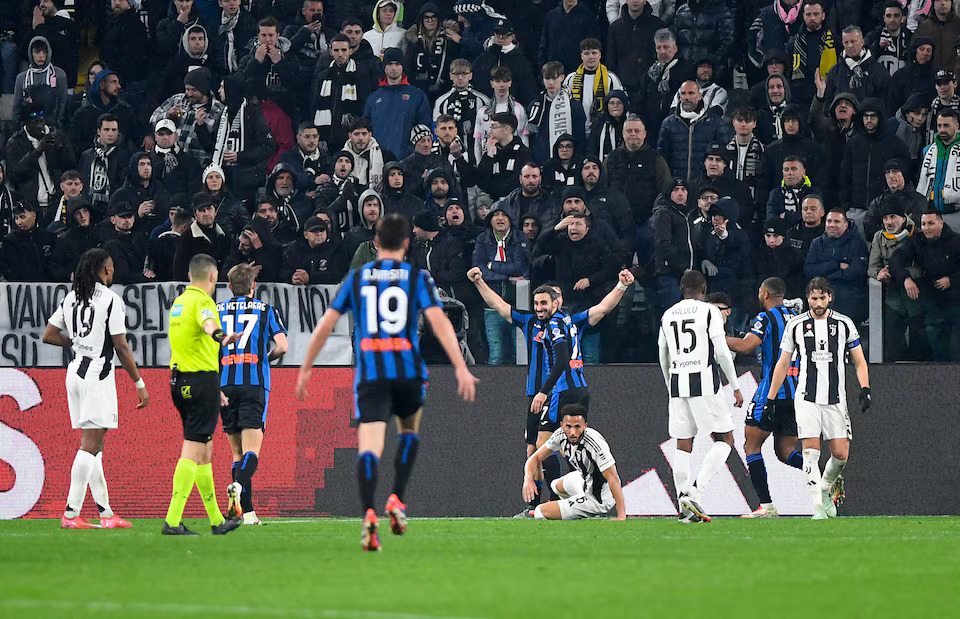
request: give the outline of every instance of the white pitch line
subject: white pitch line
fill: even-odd
[[[236,615],[290,617],[297,617],[308,619],[481,619],[469,617],[354,610],[286,608],[192,604],[176,604],[137,602],[129,603],[107,602],[88,602],[45,600],[10,599],[0,601],[0,607],[32,609],[50,608],[68,610],[72,613],[80,611],[130,613],[135,612],[147,612],[156,614],[171,615],[176,613],[190,615]]]

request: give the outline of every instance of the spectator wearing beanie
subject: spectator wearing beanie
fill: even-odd
[[[459,33],[461,37],[461,48],[465,58],[471,61],[475,60],[485,49],[486,42],[494,35],[494,30],[500,20],[506,17],[498,13],[483,0],[456,0],[453,8],[455,15],[464,17],[464,21],[459,23]]]
[[[629,101],[624,91],[614,90],[608,94],[604,103],[604,112],[594,123],[590,131],[590,137],[587,147],[587,154],[595,155],[603,160],[612,152],[623,144],[623,126],[626,119]]]
[[[867,276],[883,283],[885,292],[884,299],[883,341],[884,361],[889,362],[908,360],[919,361],[927,359],[928,344],[923,320],[922,307],[919,300],[910,298],[903,287],[893,277],[890,264],[894,252],[905,245],[915,235],[921,233],[904,208],[904,194],[885,194],[879,199],[883,202],[880,208],[882,228],[876,231],[872,239],[868,261]],[[923,272],[915,265],[907,262],[904,266],[912,280],[919,280]],[[908,329],[910,343],[908,347],[906,336]]]
[[[922,37],[933,39],[935,48],[934,63],[938,69],[953,70],[957,59],[953,50],[954,41],[960,36],[960,19],[956,14],[953,0],[934,0],[927,16],[915,29],[912,41]]]
[[[191,205],[194,215],[194,220],[179,240],[174,260],[173,275],[176,281],[187,281],[190,260],[196,255],[201,253],[209,255],[217,261],[218,269],[222,268],[230,252],[232,243],[223,230],[215,221],[216,214],[213,202],[206,193],[201,192],[193,196]]]
[[[216,213],[216,221],[228,236],[233,236],[234,232],[241,229],[249,218],[249,212],[241,200],[231,193],[226,183],[224,170],[215,164],[211,164],[204,171],[202,175],[202,191],[208,194],[213,202]]]
[[[101,242],[92,218],[92,210],[88,202],[80,196],[69,201],[66,208],[67,232],[62,236],[56,239],[49,263],[49,270],[54,282],[72,282],[72,274],[83,253],[90,249],[99,247]]]
[[[890,159],[884,165],[885,188],[882,194],[872,200],[863,221],[865,237],[871,239],[883,227],[882,216],[883,205],[888,196],[898,196],[900,203],[898,208],[903,208],[908,217],[915,223],[919,221],[921,216],[927,205],[926,200],[917,192],[911,180],[910,168],[903,159]]]
[[[418,179],[425,179],[429,171],[443,167],[453,171],[446,158],[438,152],[434,152],[433,145],[433,132],[427,124],[417,124],[411,129],[409,140],[414,150],[400,162],[404,169],[411,178]]]
[[[184,78],[184,93],[173,95],[156,108],[150,118],[150,124],[154,126],[165,118],[172,120],[176,125],[179,145],[182,150],[189,153],[204,165],[209,162],[211,153],[204,149],[198,136],[198,128],[202,125],[209,134],[213,134],[225,106],[212,95],[212,75],[208,69],[201,68],[188,73]]]
[[[908,57],[908,62],[894,74],[888,93],[888,101],[892,110],[901,107],[911,95],[918,93],[924,95],[924,102],[928,103],[935,95],[933,87],[937,70],[933,62],[934,43],[932,39],[921,37],[915,39],[909,44]]]
[[[176,250],[176,246],[180,238],[186,231],[193,221],[192,213],[188,209],[178,208],[170,219],[170,227],[148,241],[144,275],[149,279],[160,282],[173,281],[173,266]]]
[[[381,147],[394,153],[402,159],[411,153],[413,149],[410,143],[411,132],[416,124],[430,125],[432,121],[430,108],[426,95],[420,90],[410,85],[403,71],[403,53],[399,48],[391,47],[383,51],[383,77],[379,80],[380,87],[370,95],[364,106],[363,116],[372,122],[375,136]]]
[[[422,210],[413,219],[413,229],[415,240],[409,253],[411,263],[421,269],[427,270],[435,280],[438,286],[449,294],[453,294],[454,286],[467,282],[466,277],[467,265],[471,257],[465,254],[465,246],[461,241],[447,230],[441,228],[436,215],[428,210]]]
[[[607,35],[607,55],[609,68],[619,76],[627,93],[634,93],[640,88],[647,71],[657,60],[654,41],[655,33],[666,26],[663,20],[656,15],[650,3],[645,0],[633,0],[623,4],[617,3],[618,11],[615,18],[611,19]]]
[[[349,259],[340,240],[334,238],[326,222],[318,216],[312,216],[305,222],[302,237],[287,247],[283,254],[283,264],[280,274],[280,281],[297,285],[320,284],[336,284],[342,280],[347,271]]]
[[[727,292],[735,301],[738,316],[743,312],[744,293],[750,287],[748,283],[751,274],[750,261],[750,244],[744,232],[736,222],[738,215],[738,206],[733,199],[726,197],[720,199],[708,208],[709,225],[702,228],[706,233],[699,241],[699,248],[695,258],[706,277],[710,289]],[[734,319],[734,324],[738,324],[740,320]]]
[[[679,282],[684,272],[694,268],[694,251],[691,226],[687,213],[688,189],[686,179],[677,177],[672,180],[669,190],[657,196],[649,223],[653,244],[654,271],[657,279],[660,307],[669,308],[682,298]]]
[[[789,244],[787,223],[781,218],[774,217],[766,220],[763,225],[763,243],[753,258],[752,263],[756,270],[755,280],[758,285],[768,278],[773,277],[778,277],[786,283],[786,298],[804,297],[805,291],[804,257],[800,250]]]

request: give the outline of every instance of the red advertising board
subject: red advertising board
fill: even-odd
[[[317,516],[331,513],[316,503],[316,490],[324,487],[325,474],[333,465],[335,448],[356,448],[356,433],[351,427],[353,369],[315,369],[309,401],[299,403],[294,394],[297,368],[274,368],[266,434],[254,486],[255,507],[261,516]],[[66,403],[64,370],[0,368],[0,403],[0,519],[60,517],[64,508],[72,463],[79,444],[80,431],[71,429]],[[113,510],[127,518],[161,517],[165,513],[170,498],[171,480],[183,440],[179,416],[172,404],[167,369],[142,370],[152,400],[148,408],[136,411],[136,389],[122,370],[116,373],[120,410],[119,428],[107,434],[104,452],[104,466]],[[214,473],[218,488],[224,489],[230,481],[231,457],[226,437],[219,430],[214,440]],[[205,516],[201,501],[195,493],[186,506],[187,517]],[[83,513],[94,518],[97,510],[88,493]]]

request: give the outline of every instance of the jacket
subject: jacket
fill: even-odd
[[[497,260],[498,252],[498,242],[495,234],[490,226],[477,237],[472,256],[472,265],[480,269],[486,281],[507,281],[514,276],[528,277],[530,260],[530,250],[528,242],[523,234],[517,232],[515,226],[508,230],[504,245],[505,261]]]
[[[200,14],[196,3],[191,8],[185,24],[178,20],[179,13],[175,5],[172,1],[168,7],[166,15],[156,26],[155,51],[161,58],[166,59],[175,56],[180,48],[182,38],[189,29],[194,26],[207,26],[202,24]],[[208,32],[207,40],[209,45],[211,37]]]
[[[691,64],[703,55],[710,55],[717,63],[714,74],[718,78],[726,73],[734,56],[734,43],[735,21],[732,13],[723,0],[690,0],[677,9],[672,27],[675,33],[681,56]]]
[[[370,119],[374,127],[374,136],[382,149],[389,150],[401,159],[413,152],[413,148],[410,142],[410,132],[417,123],[432,126],[431,109],[426,96],[422,91],[410,85],[405,76],[399,85],[387,85],[385,77],[380,83],[381,87],[369,96],[364,106],[363,116]]]
[[[874,234],[882,230],[883,226],[881,211],[884,201],[890,196],[894,196],[898,199],[909,219],[918,223],[928,203],[921,195],[917,193],[913,185],[909,180],[905,179],[905,184],[902,190],[894,193],[888,188],[884,189],[883,193],[872,200],[863,221],[864,234],[866,238],[873,238]]]
[[[343,143],[347,138],[347,132],[343,122],[362,115],[364,103],[371,93],[371,80],[357,61],[352,58],[341,67],[331,60],[325,66],[318,63],[310,98],[310,108],[313,122],[317,127],[321,139],[332,145]]]
[[[56,238],[44,228],[39,226],[39,215],[38,222],[31,230],[24,231],[17,229],[7,235],[0,244],[0,275],[8,281],[13,282],[49,282],[51,279],[48,262],[52,254]]]
[[[404,65],[410,76],[411,84],[426,93],[431,103],[450,89],[452,83],[449,76],[449,68],[452,61],[460,56],[460,43],[447,37],[439,19],[435,23],[436,29],[433,37],[424,37],[423,16],[431,12],[439,17],[442,13],[434,2],[425,2],[416,16],[416,22],[408,28],[405,34],[405,60]]]
[[[608,67],[620,77],[626,92],[633,93],[639,88],[647,71],[656,58],[653,36],[656,31],[666,27],[664,21],[655,15],[650,4],[646,3],[640,15],[635,19],[631,18],[626,5],[620,6],[619,19],[611,23],[608,31],[605,57],[608,62]],[[575,66],[567,70],[575,70]]]
[[[818,193],[807,176],[797,186],[791,187],[786,186],[782,180],[770,191],[766,205],[765,218],[776,217],[782,217],[791,225],[800,221],[801,206],[804,198],[811,193]]]
[[[535,97],[541,82],[534,73],[526,56],[516,43],[508,50],[494,43],[490,45],[473,63],[473,87],[493,100],[493,91],[490,81],[490,74],[493,68],[500,66],[507,66],[511,72],[513,85],[511,91],[516,100],[523,102],[531,101]]]
[[[196,128],[197,137],[201,147],[207,152],[215,152],[217,136],[222,123],[234,123],[236,114],[243,113],[243,148],[237,151],[237,160],[233,164],[221,162],[234,191],[240,196],[252,196],[256,188],[262,185],[267,172],[267,161],[274,149],[274,138],[258,105],[245,101],[236,112],[225,107],[214,125],[210,128],[205,122]]]
[[[742,282],[751,275],[750,244],[746,234],[736,222],[737,206],[733,200],[725,199],[717,203],[727,221],[725,238],[718,235],[712,225],[703,228],[707,231],[701,241],[699,255],[696,256],[697,260],[708,260],[719,270],[716,274],[707,278],[709,287],[730,292],[736,298],[743,288]]]
[[[579,46],[581,40],[597,36],[597,13],[581,1],[569,13],[560,5],[547,12],[542,25],[538,55],[538,66],[542,66],[549,61],[559,61],[564,65],[565,73],[575,71],[581,62]]]
[[[135,228],[131,233],[119,234],[112,227],[107,234],[101,233],[102,247],[110,255],[115,267],[114,278],[114,283],[122,285],[147,282],[147,278],[143,274],[148,240],[148,236]],[[178,281],[188,281],[184,270],[184,277]]]
[[[642,116],[646,126],[648,137],[658,133],[664,119],[671,114],[671,106],[675,95],[684,81],[696,79],[696,68],[692,63],[683,59],[678,52],[674,60],[669,63],[668,68],[658,62],[653,62],[642,78],[639,89],[634,93],[630,93],[632,108]]]
[[[673,175],[690,180],[695,174],[705,157],[706,150],[711,143],[726,144],[732,136],[732,131],[729,126],[713,108],[700,110],[696,116],[689,120],[682,118],[682,108],[678,108],[677,112],[663,121],[658,137],[657,146]]]
[[[211,51],[211,42],[210,33],[201,24],[197,23],[187,27],[183,32],[178,46],[171,55],[166,64],[163,79],[163,85],[160,96],[166,98],[182,90],[184,79],[188,72],[201,67],[206,67],[213,77],[212,84],[219,84],[220,70]],[[198,55],[191,54],[189,50],[189,32],[198,28],[204,31],[206,42],[203,51]]]
[[[378,12],[381,7],[389,2],[397,6],[397,0],[377,0],[373,7],[373,28],[363,33],[363,39],[369,43],[375,56],[383,57],[383,50],[390,48],[398,48],[402,50],[405,44],[404,37],[407,30],[400,25],[402,13],[398,11],[394,22],[385,28],[379,23]]]
[[[902,106],[913,93],[923,94],[924,103],[929,103],[936,95],[934,82],[937,68],[933,59],[924,64],[917,64],[916,59],[916,51],[919,46],[926,44],[931,45],[936,52],[936,44],[932,39],[925,37],[914,37],[909,47],[908,62],[893,75],[888,92],[888,109],[896,109]]]
[[[626,196],[629,203],[633,220],[638,225],[643,225],[650,217],[656,197],[661,193],[668,191],[671,180],[671,170],[663,156],[647,142],[637,152],[631,152],[624,146],[615,149],[603,163],[603,174],[609,188],[617,190]]]
[[[908,219],[904,229],[899,235],[891,235],[884,230],[878,230],[873,236],[869,255],[867,273],[868,277],[876,279],[880,270],[886,266],[890,266],[892,275],[892,257],[895,251],[904,246],[913,236],[922,234],[914,224],[912,220]],[[922,269],[908,262],[900,266],[906,267],[906,273],[916,281],[923,275]]]
[[[62,8],[51,17],[45,17],[43,22],[32,29],[32,33],[25,31],[21,44],[29,48],[28,39],[32,37],[44,37],[49,43],[51,52],[57,56],[57,65],[62,68],[66,76],[65,88],[72,88],[76,86],[78,71],[80,42],[79,37],[79,29],[70,12],[62,4],[58,3]]]
[[[439,287],[444,288],[449,294],[451,285],[466,281],[467,266],[470,256],[466,254],[466,245],[448,230],[442,228],[432,241],[415,241],[410,248],[410,262],[419,268],[427,270],[433,277]]]
[[[804,255],[801,250],[791,245],[785,238],[783,243],[775,248],[770,248],[764,243],[755,252],[752,260],[756,273],[755,280],[758,286],[766,279],[772,277],[778,277],[786,282],[786,298],[795,298],[805,296],[805,287],[807,280],[804,273]]]
[[[104,104],[100,95],[100,84],[103,79],[114,73],[104,70],[99,73],[92,84],[88,87],[81,106],[73,113],[69,125],[69,135],[72,146],[81,153],[92,145],[96,139],[98,119],[103,113],[111,113],[117,117],[120,133],[131,142],[141,144],[144,134],[143,125],[132,107],[126,102],[117,97],[111,98],[109,102]]]
[[[138,162],[142,156],[152,159],[148,153],[141,151],[131,155],[129,163],[126,168],[126,177],[122,186],[111,192],[110,208],[119,202],[127,202],[136,212],[142,202],[151,201],[155,202],[153,212],[141,218],[137,213],[137,225],[150,231],[164,220],[169,220],[168,213],[169,193],[163,183],[152,176],[146,186],[142,184],[138,172]]]
[[[861,61],[856,72],[848,67],[845,55],[841,54],[838,58],[837,64],[829,71],[826,77],[826,84],[825,99],[830,100],[839,92],[848,92],[854,94],[860,102],[869,97],[877,97],[882,99],[886,97],[891,78],[889,71],[882,64],[881,66],[865,47],[863,53],[870,57]]]
[[[154,272],[155,280],[161,282],[168,281],[173,281],[173,266],[177,244],[181,235],[173,230],[165,230],[156,237],[149,240],[147,248],[146,268]]]
[[[19,125],[21,107],[23,103],[26,87],[30,87],[33,102],[41,104],[46,114],[50,117],[48,124],[62,126],[68,97],[68,79],[65,70],[53,64],[53,50],[51,44],[43,36],[36,36],[30,42],[27,53],[29,60],[27,70],[17,75],[15,81],[12,120]],[[46,45],[47,57],[44,65],[40,66],[35,65],[30,51],[36,43]],[[76,75],[76,61],[74,61],[74,82]]]
[[[689,220],[682,210],[683,206],[674,204],[667,195],[661,194],[657,197],[649,223],[653,243],[654,265],[657,276],[681,277],[685,271],[694,268],[692,234]]]
[[[100,52],[100,59],[106,62],[108,67],[119,75],[123,84],[140,81],[148,75],[146,69],[152,65],[142,60],[148,56],[148,33],[140,19],[137,11],[131,8],[118,15],[109,13],[100,24],[97,30],[97,41]]]
[[[262,218],[254,217],[249,224],[259,236],[262,246],[258,248],[250,247],[247,254],[241,251],[239,241],[239,232],[235,235],[227,235],[233,245],[220,271],[220,280],[226,282],[228,273],[233,266],[243,263],[262,267],[256,279],[259,282],[274,282],[289,283],[291,280],[280,280],[284,248],[273,236],[268,223]]]
[[[897,282],[903,282],[910,273],[908,268],[912,263],[922,270],[924,275],[915,282],[920,290],[919,300],[923,303],[930,303],[942,306],[957,306],[960,302],[960,287],[952,284],[960,280],[960,236],[945,223],[940,238],[928,239],[921,233],[916,233],[900,248],[891,256],[890,271]],[[937,290],[934,286],[934,282],[943,277],[949,277],[952,285],[945,290]]]
[[[838,238],[831,238],[826,233],[813,241],[805,260],[804,271],[807,278],[822,276],[827,278],[834,287],[834,307],[840,312],[848,316],[856,322],[862,321],[866,317],[867,299],[866,273],[868,256],[867,247],[855,225],[850,225],[845,233]],[[841,262],[850,265],[845,270],[840,267]]]
[[[281,222],[289,222],[295,230],[301,230],[304,222],[313,214],[313,204],[309,197],[296,186],[296,172],[288,164],[281,163],[276,166],[267,179],[264,194],[276,204],[279,218]],[[276,192],[276,182],[279,175],[284,172],[290,173],[294,178],[294,186],[291,193],[283,197]]]
[[[283,265],[281,269],[280,280],[285,283],[290,283],[296,270],[301,269],[309,273],[309,284],[335,284],[340,282],[346,274],[350,258],[345,252],[340,241],[330,239],[328,234],[328,240],[312,249],[306,239],[302,238],[288,246],[283,255]]]
[[[40,187],[40,167],[38,162],[41,155],[34,147],[24,128],[20,129],[6,143],[6,162],[7,180],[17,191],[24,200],[37,206]],[[58,189],[61,175],[64,171],[75,168],[77,160],[72,147],[65,136],[61,132],[64,142],[60,149],[50,149],[46,154],[48,174],[52,184],[49,190],[48,206],[54,205],[53,197]],[[40,213],[37,219],[41,219]]]
[[[223,266],[231,249],[232,243],[220,226],[215,223],[212,229],[204,230],[195,220],[178,241],[173,267],[173,276],[176,281],[188,281],[187,277],[190,261],[196,254],[203,253],[208,254],[216,260],[219,268]]]
[[[939,19],[931,6],[926,19],[919,24],[914,32],[911,43],[921,37],[932,39],[935,43],[933,62],[937,69],[952,71],[956,62],[956,55],[954,51],[954,42],[960,34],[960,18],[955,13],[953,9],[949,12],[945,20]]]
[[[485,151],[480,161],[478,167],[479,180],[478,185],[483,189],[495,200],[508,194],[519,185],[519,174],[522,167],[531,157],[529,148],[526,147],[518,136],[514,136],[513,140],[505,146],[497,146],[496,155],[491,158]]]
[[[606,295],[616,278],[621,265],[616,259],[614,249],[590,228],[585,236],[577,242],[570,240],[566,230],[557,231],[552,227],[548,227],[542,232],[535,245],[533,252],[533,266],[537,268],[541,277],[551,278],[561,286],[565,303],[573,312],[582,311],[596,304]],[[583,290],[574,290],[574,284],[585,277],[590,281],[590,286]]]
[[[876,98],[869,98],[863,101],[861,112],[870,111],[879,114],[879,123],[874,133],[868,133],[864,130],[851,137],[846,146],[841,164],[839,188],[840,202],[848,208],[867,209],[871,201],[882,193],[886,187],[884,168],[887,161],[891,159],[910,160],[909,153],[903,142],[897,137],[888,133],[886,125],[887,118],[883,101]],[[858,116],[856,121],[862,129],[862,116]],[[906,177],[912,176],[907,172]]]
[[[202,189],[202,177],[203,171],[198,161],[190,154],[183,151],[175,144],[168,153],[164,153],[155,148],[151,155],[153,163],[153,177],[162,182],[168,191],[172,194],[180,193],[190,195]],[[177,162],[170,171],[167,171],[167,155]]]
[[[541,228],[545,228],[557,219],[560,209],[559,196],[548,189],[542,186],[537,195],[527,200],[522,197],[522,188],[518,187],[514,189],[508,194],[494,203],[493,210],[501,209],[507,213],[514,225],[518,226],[524,216],[531,214],[537,218]],[[522,203],[528,204],[525,208]]]
[[[68,231],[62,236],[55,240],[51,257],[49,263],[49,269],[52,281],[65,282],[71,281],[71,276],[83,253],[88,250],[100,246],[99,236],[92,218],[92,208],[90,223],[85,227],[80,227],[74,216],[77,210],[82,207],[90,209],[89,205],[82,197],[68,201],[66,212]]]

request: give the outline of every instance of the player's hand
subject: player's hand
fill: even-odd
[[[618,521],[624,521],[627,519],[625,514],[623,515],[618,515],[614,517],[609,518],[611,519],[609,520]]]
[[[547,395],[541,392],[540,392],[535,395],[530,407],[530,413],[537,414],[541,412],[547,398]]]
[[[871,391],[869,387],[862,387],[859,396],[859,402],[861,407],[861,411],[865,413],[871,408],[872,404],[872,398]]]
[[[473,267],[467,272],[467,276],[470,282],[476,283],[482,280],[482,270],[478,267]]]
[[[633,273],[629,269],[624,269],[620,271],[618,278],[621,284],[628,286],[632,284],[635,280]]]
[[[474,401],[476,393],[476,384],[478,380],[469,370],[465,365],[456,370],[456,377],[458,389],[458,395],[465,401],[470,402]]]
[[[301,368],[301,369],[298,375],[295,391],[298,401],[303,401],[308,397],[307,384],[310,378],[311,370]]]
[[[738,389],[733,392],[735,401],[735,406],[738,408],[742,407],[743,403],[743,397],[741,391]]]
[[[229,404],[229,399],[221,390],[220,395],[220,406],[223,407],[227,407]]]
[[[525,502],[529,503],[535,498],[536,494],[536,487],[535,482],[531,479],[525,479],[522,485],[522,497]]]
[[[225,336],[221,342],[221,346],[228,346],[236,342],[240,339],[241,335],[240,333],[232,333]]]
[[[137,388],[137,393],[139,401],[138,405],[134,408],[139,409],[146,408],[149,404],[150,398],[148,393],[146,387],[141,388]]]

